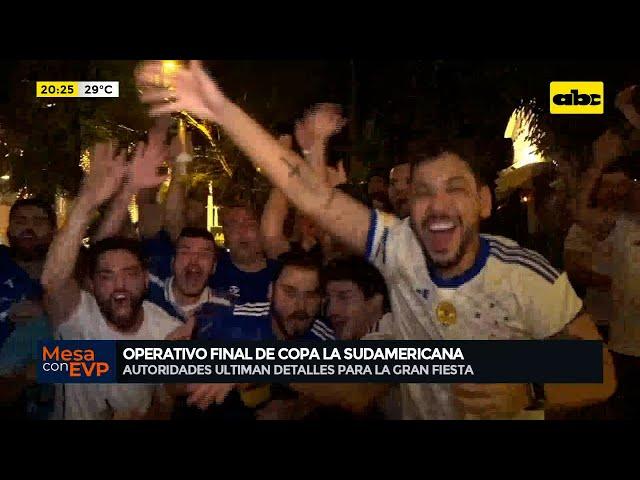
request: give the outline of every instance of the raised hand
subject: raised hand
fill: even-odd
[[[342,110],[340,105],[328,103],[320,103],[314,107],[311,118],[314,134],[314,135],[320,139],[328,138],[338,133],[343,128],[346,123],[346,119],[342,115]]]
[[[632,105],[632,101],[635,90],[637,87],[637,85],[633,85],[626,88],[621,91],[616,95],[615,102],[615,106],[617,109],[621,109],[626,106]]]
[[[327,183],[332,187],[346,183],[347,183],[347,175],[342,160],[340,160],[336,167],[327,166]]]
[[[149,131],[147,145],[140,141],[137,146],[132,160],[127,166],[127,180],[129,188],[133,191],[138,191],[142,189],[155,187],[159,185],[168,178],[168,174],[159,172],[159,168],[166,162],[169,156],[169,148],[165,143],[165,139],[168,126],[162,123],[156,125]]]
[[[192,338],[194,329],[196,325],[196,321],[195,314],[191,314],[187,316],[187,321],[182,325],[176,328],[175,330],[168,334],[165,340],[189,340]]]
[[[214,384],[189,384],[186,388],[188,393],[187,404],[195,406],[202,410],[206,410],[211,404],[221,404],[229,393],[236,387],[236,384],[230,383],[218,383]]]
[[[293,138],[291,135],[287,134],[283,134],[278,137],[278,142],[284,147],[290,149],[293,147]]]
[[[625,150],[622,137],[608,129],[594,142],[593,147],[594,161],[596,166],[602,167],[606,166],[619,157],[625,154]]]
[[[96,207],[102,204],[112,197],[117,190],[121,187],[126,171],[125,161],[126,159],[126,149],[116,153],[115,143],[109,142],[96,144],[92,151],[89,173],[84,176],[80,192],[80,197],[92,207]]]
[[[342,129],[346,122],[341,113],[341,106],[329,103],[320,103],[311,108],[305,115],[303,119],[296,122],[295,129],[296,140],[301,147],[305,150],[310,150],[314,145],[326,143],[329,138],[337,133]]]
[[[633,103],[633,98],[637,88],[637,85],[633,85],[619,92],[615,100],[615,105],[618,110],[622,112],[631,125],[633,125],[636,129],[640,129],[640,114],[636,109]]]
[[[163,74],[162,62],[158,61],[143,62],[136,72],[136,82],[143,91],[140,100],[151,105],[150,116],[163,115],[185,111],[199,118],[218,122],[219,117],[228,101],[213,79],[210,78],[204,70],[200,61],[190,61],[187,67],[178,69],[168,77],[168,86],[158,85],[158,80]]]
[[[511,418],[521,412],[528,407],[531,401],[529,393],[529,385],[525,384],[458,384],[453,387],[456,405],[464,416],[485,419],[504,419]]]

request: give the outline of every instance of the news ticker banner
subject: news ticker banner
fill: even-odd
[[[400,341],[308,342],[299,341],[279,342],[131,341],[47,341],[39,343],[40,358],[37,375],[38,383],[218,383],[231,382],[254,383],[325,382],[340,383],[372,382],[393,383],[601,383],[603,378],[602,341]]]
[[[86,98],[96,98],[119,97],[119,81],[79,81],[38,81],[36,84],[36,97],[59,98],[71,98],[75,97]]]

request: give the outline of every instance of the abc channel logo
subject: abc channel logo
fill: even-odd
[[[555,81],[550,83],[550,114],[604,114],[604,82],[577,82]]]

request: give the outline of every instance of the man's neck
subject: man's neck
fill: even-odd
[[[134,324],[130,326],[125,327],[119,326],[107,320],[107,325],[113,330],[120,333],[129,335],[137,333],[140,329],[143,323],[144,319],[144,308],[141,306],[136,316],[136,320]]]
[[[187,295],[180,291],[176,286],[175,276],[171,283],[171,290],[174,298],[178,306],[184,307],[192,305],[198,302],[203,292],[195,295]]]
[[[459,262],[454,266],[442,269],[438,267],[436,270],[439,276],[445,279],[449,279],[461,275],[473,267],[476,261],[480,246],[480,237],[476,236],[470,247]]]
[[[267,265],[266,259],[264,256],[260,255],[255,258],[251,260],[237,259],[231,253],[231,260],[234,265],[240,270],[244,272],[250,273],[254,273],[263,270]]]

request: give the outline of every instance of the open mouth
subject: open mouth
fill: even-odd
[[[428,223],[427,227],[429,240],[434,251],[439,252],[444,252],[448,250],[453,240],[458,224],[452,220],[436,220]]]
[[[185,278],[187,282],[197,282],[202,280],[203,276],[203,272],[200,270],[187,270],[185,273]]]
[[[129,295],[123,293],[119,293],[112,296],[112,300],[116,307],[123,307],[128,305],[129,301]]]

